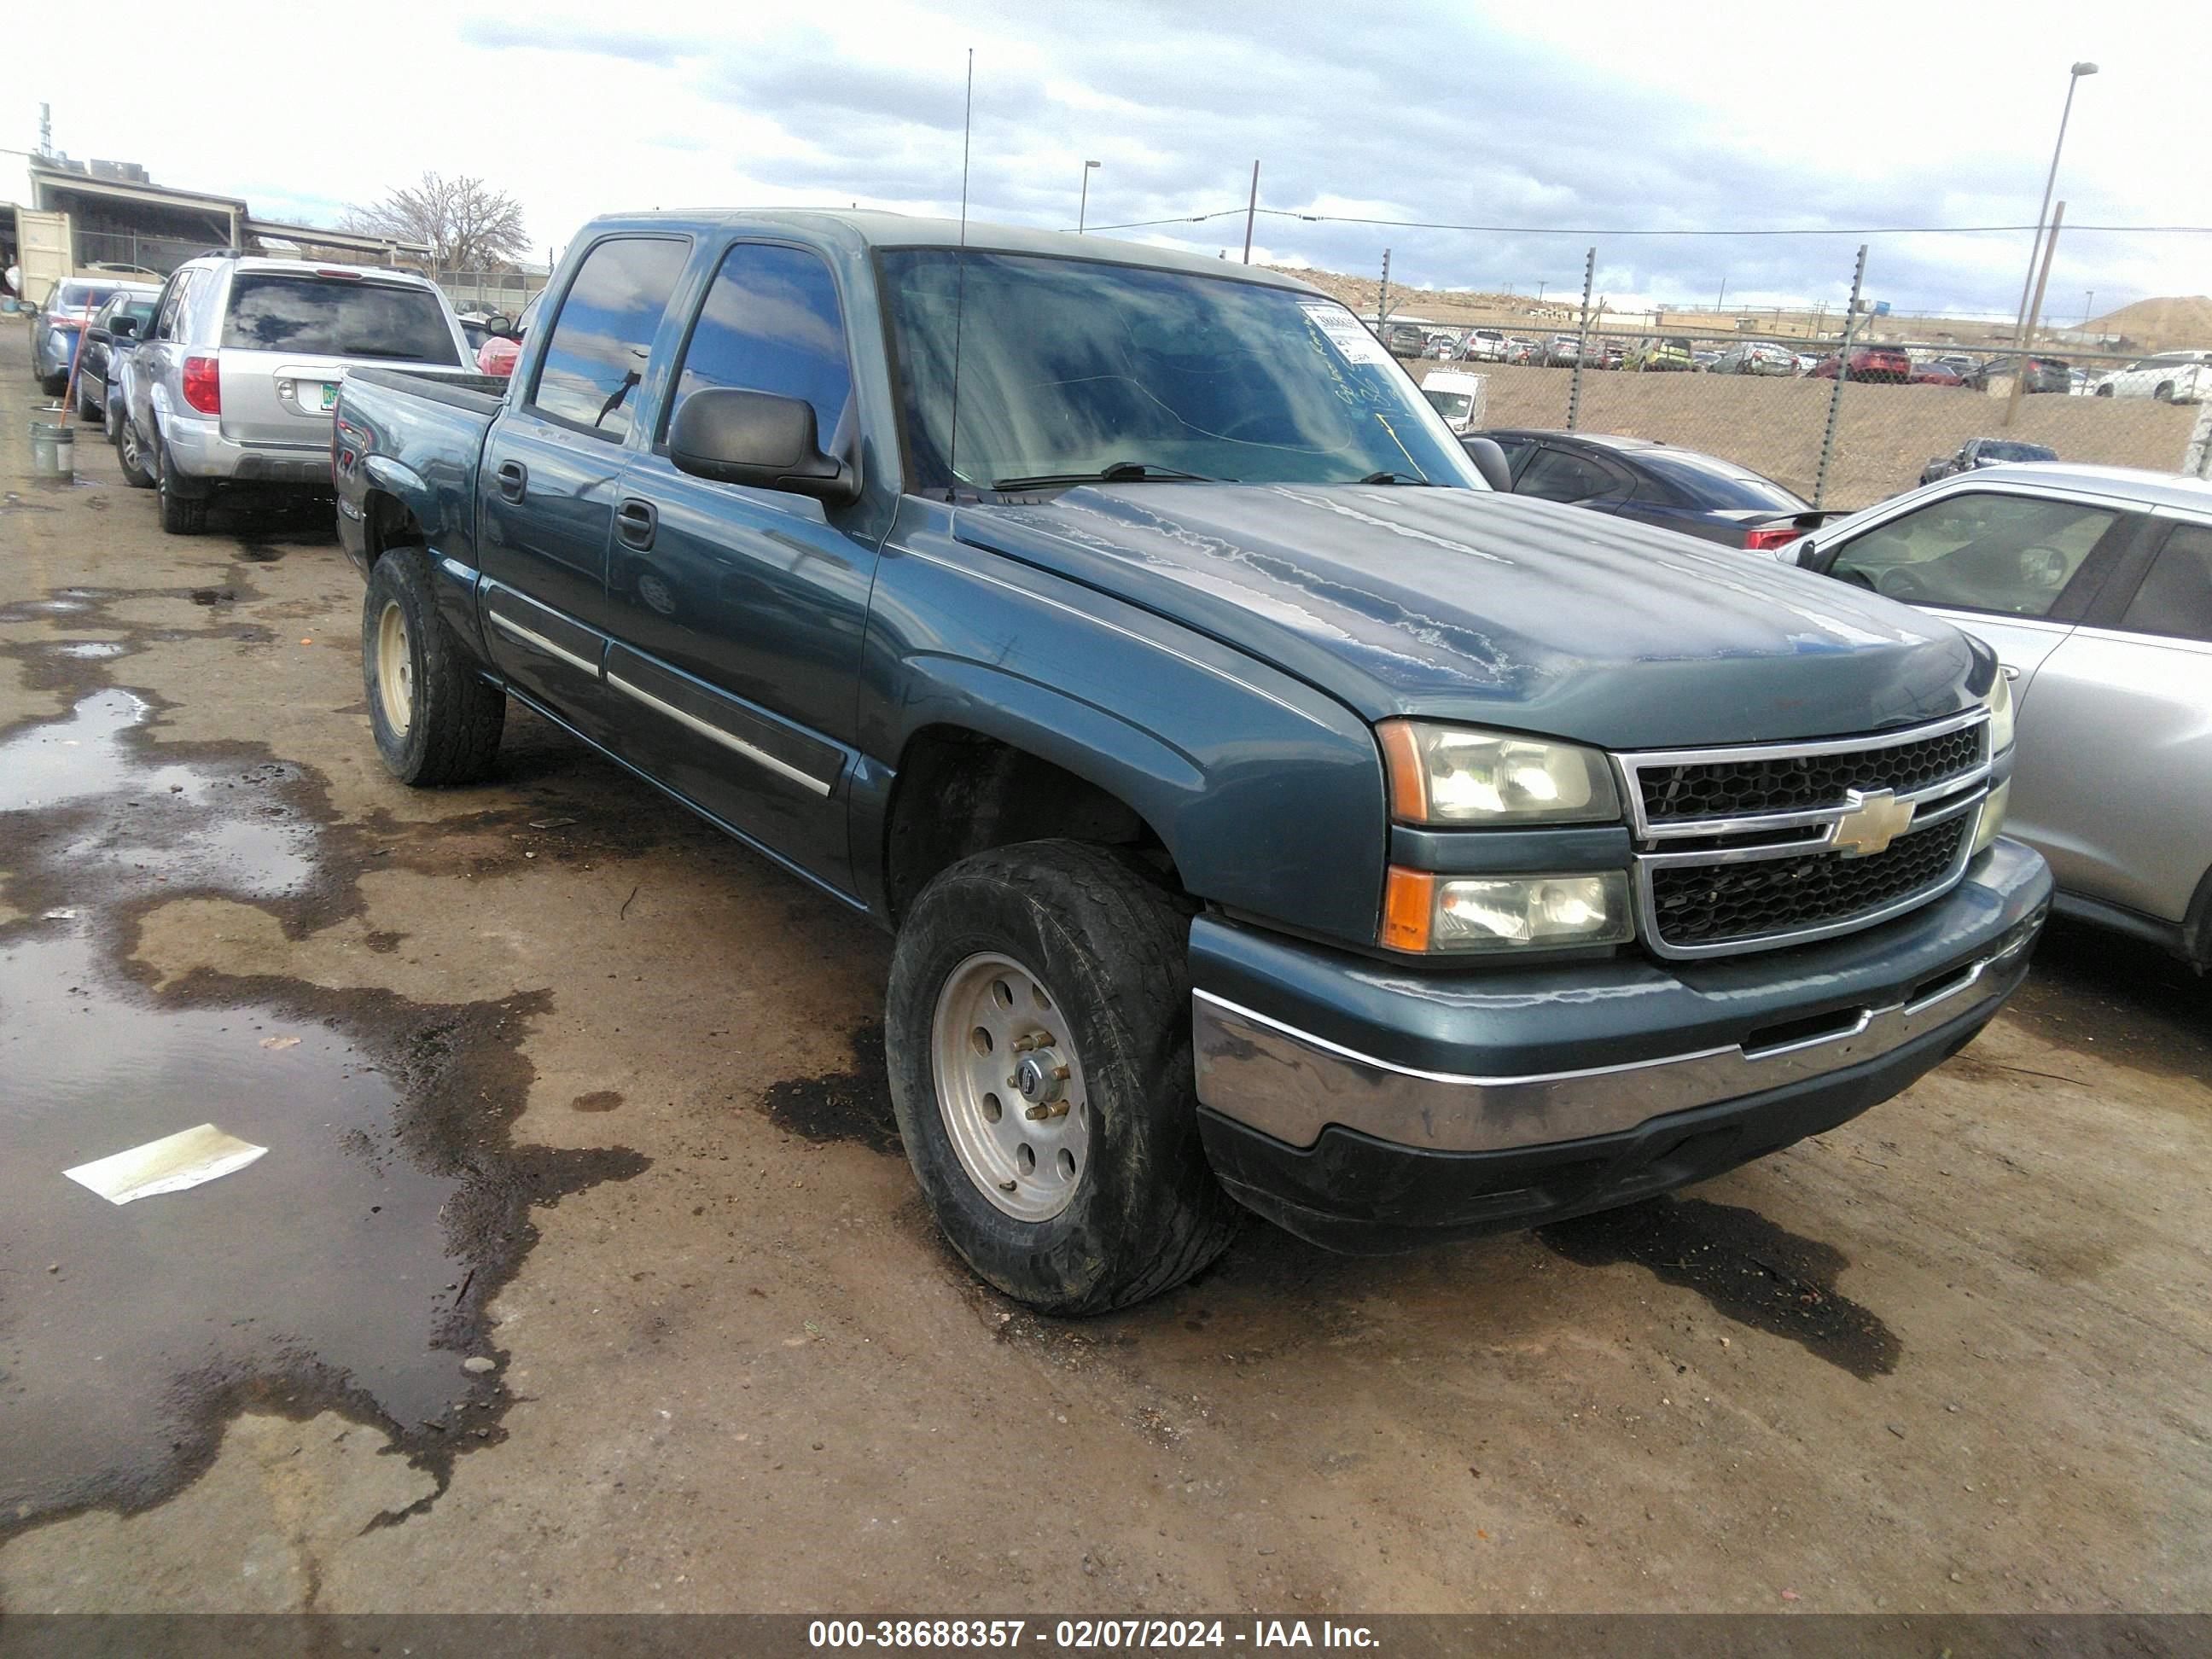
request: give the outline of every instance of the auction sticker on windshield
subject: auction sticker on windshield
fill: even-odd
[[[1348,362],[1388,368],[1392,361],[1387,349],[1358,319],[1340,306],[1321,302],[1306,302],[1300,305],[1306,316]]]

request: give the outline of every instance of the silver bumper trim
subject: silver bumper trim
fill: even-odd
[[[1193,992],[1194,1055],[1199,1098],[1205,1106],[1293,1146],[1310,1147],[1330,1124],[1423,1151],[1484,1152],[1569,1142],[1632,1129],[1654,1117],[1740,1097],[1864,1063],[1998,999],[2002,992],[1990,970],[2021,953],[2033,936],[2025,930],[2002,949],[1973,961],[1916,998],[1877,1008],[1837,1011],[1834,1030],[1753,1050],[1735,1044],[1604,1066],[1528,1075],[1488,1077],[1420,1070],[1365,1054],[1206,991]]]

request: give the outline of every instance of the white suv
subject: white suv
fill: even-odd
[[[2152,396],[2167,403],[2202,403],[2212,391],[2212,351],[2194,349],[2164,353],[2148,357],[2106,375],[2094,386],[2094,396]]]
[[[374,366],[472,375],[473,363],[452,305],[429,280],[410,272],[230,254],[204,255],[177,268],[161,289],[152,325],[138,349],[122,356],[122,417],[113,435],[125,475],[133,485],[160,489],[161,526],[172,533],[200,532],[213,495],[243,489],[329,489],[332,416],[338,385],[351,367]]]

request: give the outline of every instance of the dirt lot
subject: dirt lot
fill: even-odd
[[[2169,963],[2091,934],[2055,933],[2026,993],[1970,1051],[1856,1124],[1679,1197],[1555,1229],[1379,1262],[1330,1258],[1255,1224],[1206,1278],[1148,1306],[1084,1325],[1040,1322],[981,1291],[937,1241],[895,1147],[878,1057],[885,942],[540,724],[515,720],[495,783],[426,796],[388,781],[368,739],[357,663],[359,585],[317,518],[237,521],[174,539],[91,441],[67,490],[29,481],[21,331],[0,344],[0,1606],[10,1609],[1552,1610],[2202,1609],[2212,1596],[2212,997]],[[64,1168],[206,1120],[270,1149],[258,1164],[190,1192],[113,1208],[62,1177]],[[1607,383],[1601,398],[1700,396],[1696,382]]]
[[[2179,465],[2197,410],[2143,398],[2118,399],[2041,395],[2024,397],[2009,433],[2000,426],[2003,401],[1959,388],[1852,384],[1845,386],[1826,504],[1838,509],[1862,507],[1916,484],[1926,462],[1978,435],[2008,435],[2053,447],[2063,459],[2172,470]],[[1583,376],[1580,429],[1657,439],[1735,460],[1810,497],[1833,385],[1827,380],[1592,371]],[[1565,369],[1425,363],[1409,365],[1419,377],[1438,368],[1466,367],[1487,375],[1486,420],[1493,427],[1564,428],[1572,375]]]

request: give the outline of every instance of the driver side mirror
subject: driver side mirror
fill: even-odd
[[[824,454],[814,426],[814,406],[803,398],[780,398],[765,392],[744,392],[717,386],[687,397],[668,430],[668,456],[678,471],[717,482],[809,496],[828,507],[842,507],[860,498],[861,483],[847,464]]]
[[[117,338],[137,338],[139,325],[137,319],[126,314],[119,313],[111,319],[106,327],[112,337]]]
[[[1462,439],[1462,446],[1481,475],[1495,491],[1510,494],[1512,488],[1510,469],[1502,447],[1492,439],[1477,436]]]

